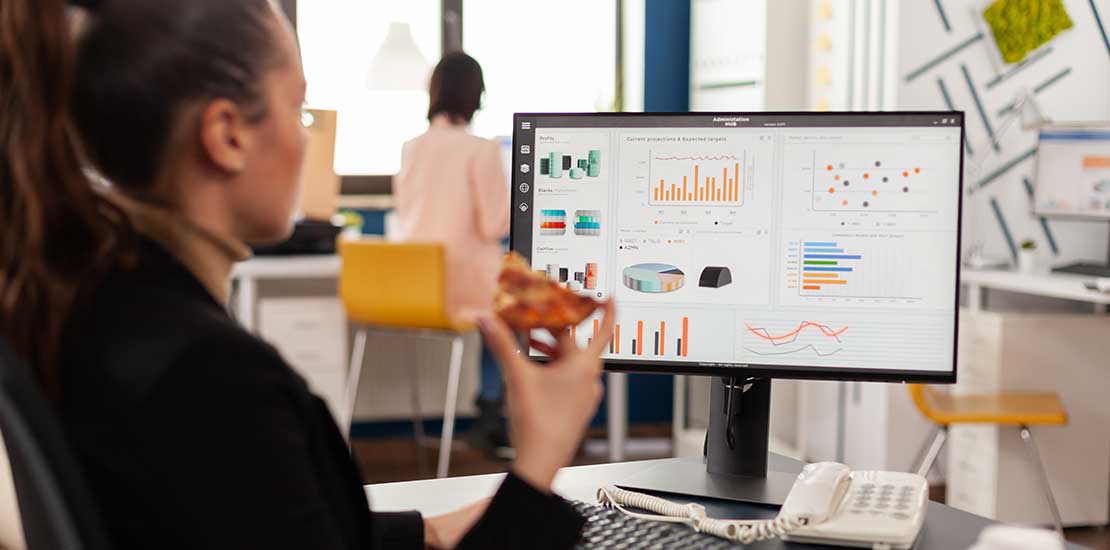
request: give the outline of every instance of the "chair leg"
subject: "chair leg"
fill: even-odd
[[[359,327],[356,331],[352,348],[347,379],[344,409],[341,413],[343,417],[339,419],[339,427],[348,443],[350,443],[350,429],[352,424],[365,352],[367,336],[367,330]]]
[[[423,423],[424,418],[420,398],[420,363],[409,366],[410,378],[410,395],[412,410],[412,418],[414,433],[414,442],[415,446],[418,471],[420,477],[424,476],[427,469],[425,454],[425,450],[426,436]]]
[[[915,466],[916,473],[922,477],[926,477],[933,467],[937,458],[945,443],[948,433],[948,426],[937,425],[934,430],[931,438],[925,442],[928,444],[919,451]]]
[[[451,354],[444,413],[443,428],[440,444],[439,458],[437,468],[437,478],[445,478],[448,474],[457,403],[458,391],[463,355],[463,339],[461,335],[457,335],[452,339]]]
[[[1025,444],[1027,450],[1031,461],[1040,474],[1039,478],[1042,490],[1048,504],[1053,517],[1054,525],[1055,530],[1062,536],[1063,532],[1062,521],[1056,501],[1052,492],[1048,476],[1038,449],[1034,441],[1031,431],[1028,426],[1022,425],[1020,428],[1020,435]]]

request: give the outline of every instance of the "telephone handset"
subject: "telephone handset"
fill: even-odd
[[[658,497],[636,493],[613,487],[599,489],[598,499],[601,504],[612,506],[629,515],[648,520],[684,523],[701,532],[747,544],[776,537],[799,542],[868,548],[898,550],[911,548],[923,524],[928,501],[927,480],[915,474],[879,471],[851,471],[846,465],[830,462],[808,464],[799,475],[777,517],[771,520],[738,521],[708,518],[703,507],[696,504],[679,505]],[[625,506],[651,511],[658,515],[642,514],[629,511]]]

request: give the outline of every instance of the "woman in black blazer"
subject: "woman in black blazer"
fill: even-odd
[[[414,513],[372,514],[342,436],[326,409],[272,347],[241,329],[225,312],[231,265],[249,255],[244,242],[274,242],[288,235],[305,143],[300,120],[305,88],[294,32],[269,0],[106,0],[68,17],[62,0],[1,0],[0,13],[0,331],[34,367],[40,383],[53,395],[118,548],[355,549],[384,548],[571,548],[583,521],[565,502],[549,493],[554,475],[570,459],[600,398],[600,353],[608,342],[600,337],[586,350],[563,337],[550,352],[556,359],[542,369],[519,354],[511,333],[493,317],[479,323],[505,370],[517,462],[494,498],[434,519]],[[609,334],[614,316],[609,304],[601,334]]]

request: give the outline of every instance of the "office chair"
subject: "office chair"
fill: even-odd
[[[923,385],[911,384],[908,389],[914,404],[925,417],[935,424],[932,436],[926,440],[915,460],[915,471],[922,476],[928,475],[947,438],[949,426],[956,423],[992,424],[1003,426],[1017,426],[1027,451],[1030,462],[1039,472],[1039,483],[1051,513],[1056,531],[1062,534],[1062,521],[1040,453],[1034,441],[1030,426],[1037,425],[1063,426],[1067,424],[1067,411],[1056,393],[1007,393],[976,395],[950,395],[937,392]]]
[[[56,414],[32,380],[28,369],[14,354],[4,341],[0,341],[0,429],[10,460],[18,504],[27,550],[107,550],[109,546],[107,535],[78,463],[69,446]]]
[[[451,346],[445,402],[443,427],[435,476],[442,478],[448,475],[463,354],[463,334],[474,328],[472,324],[458,322],[449,316],[446,307],[446,261],[442,245],[430,243],[391,243],[376,239],[342,240],[339,247],[342,261],[339,292],[349,319],[356,327],[347,382],[347,402],[340,425],[348,431],[353,415],[369,329],[402,330],[419,337],[437,341],[449,341]],[[418,368],[410,367],[408,371],[410,376],[413,419],[418,448],[422,446],[424,437],[419,394]],[[423,471],[423,454],[419,453],[418,462]]]

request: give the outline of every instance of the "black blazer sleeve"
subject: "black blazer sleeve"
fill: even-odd
[[[541,550],[563,550],[575,547],[585,520],[565,501],[559,497],[541,492],[511,472],[506,478],[493,498],[486,512],[464,537],[458,546],[458,550],[499,550],[518,549]]]
[[[269,346],[248,337],[221,337],[192,346],[179,356],[151,394],[145,417],[157,420],[158,425],[139,426],[145,432],[142,453],[154,470],[153,478],[165,481],[159,492],[188,515],[159,530],[176,542],[173,547],[288,550],[311,548],[349,550],[369,548],[423,549],[423,522],[419,514],[370,514],[358,475],[342,475],[355,469],[338,432],[320,402]]]

